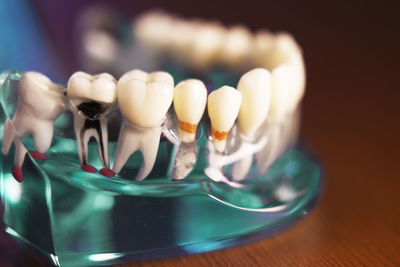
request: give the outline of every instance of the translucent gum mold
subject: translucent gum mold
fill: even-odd
[[[54,85],[44,75],[14,71],[2,73],[0,77],[1,111],[1,126],[3,149],[1,161],[1,193],[6,231],[23,244],[35,249],[56,265],[71,266],[103,265],[204,252],[241,244],[271,235],[307,214],[314,204],[320,188],[320,167],[295,147],[299,130],[300,102],[305,85],[295,83],[304,80],[304,65],[297,62],[299,54],[294,53],[294,63],[271,69],[266,66],[245,72],[241,77],[229,70],[222,83],[232,85],[218,88],[221,83],[212,77],[218,70],[208,72],[212,84],[194,80],[178,83],[183,78],[175,73],[148,73],[138,70],[129,72],[117,80],[107,74],[96,76],[80,72],[73,74],[65,86]],[[184,66],[211,66],[207,63],[185,62]],[[152,41],[148,35],[145,41],[137,33],[138,43]],[[300,89],[291,94],[284,90],[295,86]],[[235,65],[239,56],[233,60],[226,60],[225,64]],[[155,87],[162,94],[150,94]],[[265,107],[260,99],[270,99]],[[289,74],[299,67],[299,74]],[[152,98],[158,103],[150,107]],[[288,75],[294,79],[281,79]],[[88,142],[91,136],[96,142]],[[170,44],[167,49],[175,51]]]

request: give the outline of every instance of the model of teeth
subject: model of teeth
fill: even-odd
[[[224,86],[219,89],[212,92],[208,97],[208,112],[211,122],[211,133],[215,147],[219,152],[223,153],[226,148],[226,140],[228,133],[231,129],[238,115],[241,104],[242,98],[241,92],[232,87]]]
[[[186,143],[194,142],[195,138],[197,126],[199,122],[202,117],[206,105],[207,97],[207,90],[203,82],[199,80],[194,79],[190,79],[181,82],[177,85],[174,91],[174,99],[173,99],[175,111],[178,118],[178,136],[180,140]]]
[[[114,159],[113,172],[119,173],[128,159],[136,150],[140,150],[143,156],[143,164],[135,180],[142,180],[146,178],[151,171],[155,162],[160,140],[160,137],[163,132],[162,126],[165,120],[166,113],[171,105],[173,99],[174,85],[173,77],[169,74],[165,72],[154,72],[150,74],[140,70],[134,70],[122,76],[118,82],[118,101],[119,107],[124,118],[121,128],[116,153]]]
[[[29,134],[33,135],[35,152],[30,152],[33,158],[40,159],[46,159],[45,154],[51,145],[54,129],[54,122],[58,117],[66,108],[63,91],[63,87],[54,83],[47,77],[42,74],[35,72],[26,72],[19,81],[18,94],[18,105],[14,116],[12,120],[7,120],[5,126],[2,150],[3,154],[8,154],[13,141],[15,145],[15,157],[14,162],[15,166],[11,173],[17,181],[23,181],[23,176],[22,167],[27,151],[19,138],[23,138]]]
[[[244,74],[239,81],[237,88],[242,94],[242,102],[238,117],[238,123],[242,145],[247,145],[247,144],[255,141],[257,131],[266,119],[269,111],[271,94],[271,77],[270,72],[265,69],[259,68],[250,71]],[[232,171],[232,176],[234,180],[239,181],[245,178],[249,170],[252,163],[252,156],[244,158],[235,164]]]
[[[83,170],[89,172],[96,172],[97,170],[88,163],[88,142],[91,137],[95,138],[98,144],[98,152],[103,168],[100,172],[106,176],[112,176],[114,175],[109,168],[108,139],[107,115],[111,113],[116,100],[116,81],[110,74],[104,73],[96,75],[92,75],[82,72],[76,72],[69,78],[67,89],[67,95],[69,99],[69,103],[74,116],[74,128],[77,140],[79,157],[81,164]]]

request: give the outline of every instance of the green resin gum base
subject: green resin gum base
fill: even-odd
[[[24,182],[18,183],[12,176],[14,149],[1,158],[1,194],[6,231],[23,244],[40,252],[55,265],[70,266],[106,265],[198,253],[216,250],[242,244],[274,234],[307,214],[314,204],[320,188],[320,167],[297,149],[290,149],[274,163],[266,174],[244,182],[245,187],[235,188],[211,180],[202,172],[207,165],[207,140],[202,130],[198,141],[199,155],[195,168],[187,178],[175,183],[167,175],[174,146],[166,141],[161,142],[156,163],[148,179],[140,182],[133,181],[142,161],[140,153],[135,153],[129,160],[120,175],[108,178],[98,173],[86,173],[81,170],[75,140],[70,128],[72,117],[67,111],[56,122],[54,139],[45,161],[37,161],[27,155],[23,168]],[[6,118],[11,117],[16,107],[16,84],[22,73],[13,72],[0,75],[2,108],[0,132],[3,132]],[[89,161],[98,169],[102,168],[97,156],[97,147],[95,143],[89,143]],[[33,139],[28,137],[22,141],[28,150],[32,149]],[[116,143],[110,134],[110,156],[114,155]],[[257,174],[256,166],[249,172]]]

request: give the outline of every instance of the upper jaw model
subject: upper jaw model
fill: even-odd
[[[88,163],[88,143],[90,138],[94,137],[98,144],[98,152],[103,168],[100,172],[106,176],[112,176],[114,175],[109,168],[108,137],[108,127],[107,129],[108,116],[112,111],[116,101],[116,80],[110,74],[104,73],[96,75],[92,75],[82,72],[75,72],[68,81],[67,94],[69,105],[74,117],[74,128],[76,136],[80,162],[83,170],[89,172],[96,172],[96,169]]]
[[[54,122],[66,108],[62,86],[54,83],[47,77],[42,74],[35,72],[26,72],[22,77],[19,83],[18,92],[18,105],[14,116],[12,120],[7,120],[5,125],[2,149],[2,154],[8,154],[13,141],[15,145],[15,155],[14,162],[15,166],[12,172],[15,179],[19,181],[23,181],[23,176],[22,167],[27,151],[20,139],[30,134],[34,137],[34,147],[37,151],[30,151],[31,156],[37,159],[44,159],[47,157],[44,155],[50,147],[52,141],[54,129]]]
[[[157,72],[149,73],[139,70],[133,70],[122,76],[118,82],[118,104],[124,119],[120,131],[116,153],[114,158],[113,171],[119,173],[128,159],[136,150],[140,150],[143,156],[143,164],[137,175],[136,180],[143,180],[150,174],[155,162],[162,132],[168,137],[168,131],[164,131],[164,125],[166,114],[172,103],[174,91],[174,84],[173,77],[169,74],[165,72]]]

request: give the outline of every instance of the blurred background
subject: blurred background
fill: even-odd
[[[109,13],[115,29],[109,29],[117,39],[129,42],[129,24],[134,17],[147,10],[158,8],[174,14],[189,18],[217,19],[226,25],[245,24],[253,31],[264,28],[274,31],[287,31],[293,34],[303,50],[307,72],[306,94],[303,103],[302,140],[324,166],[325,188],[320,201],[313,213],[293,228],[273,238],[242,247],[201,255],[158,261],[147,265],[183,266],[187,264],[209,265],[229,263],[251,265],[266,263],[270,265],[321,265],[343,263],[359,265],[400,265],[400,213],[398,196],[400,187],[399,135],[400,117],[399,107],[400,93],[399,81],[400,43],[399,1],[297,1],[293,0],[273,1],[156,1],[152,0],[142,1],[96,1],[6,0],[0,2],[0,70],[36,70],[42,72],[58,82],[65,84],[73,72],[89,68],[83,63],[81,49],[81,36],[87,26],[95,22],[95,18],[85,20],[83,14],[93,14],[93,10]],[[0,236],[0,266],[24,265],[41,261],[25,251],[21,251],[3,232]]]

